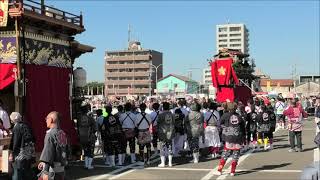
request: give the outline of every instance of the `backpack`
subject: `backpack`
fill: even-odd
[[[184,114],[182,113],[178,114],[174,114],[175,118],[175,124],[174,122],[176,132],[178,132],[182,134],[184,133]]]

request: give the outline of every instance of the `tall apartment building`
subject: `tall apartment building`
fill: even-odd
[[[216,49],[217,53],[220,48],[225,48],[241,50],[241,52],[245,54],[249,54],[249,32],[245,25],[243,24],[224,24],[220,25],[216,25]]]
[[[121,96],[125,96],[130,95],[139,96],[146,95],[146,96],[154,94],[154,90],[156,87],[156,78],[159,79],[163,77],[162,57],[162,53],[154,50],[142,49],[140,42],[130,42],[127,50],[113,51],[106,51],[105,62],[105,95],[108,96],[114,95]]]

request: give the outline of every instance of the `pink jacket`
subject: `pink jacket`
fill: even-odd
[[[299,104],[297,107],[293,107],[291,106],[283,112],[284,115],[288,117],[288,127],[289,131],[302,131],[302,120],[303,116],[305,119],[308,115],[307,114]]]

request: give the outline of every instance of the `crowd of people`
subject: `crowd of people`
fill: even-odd
[[[241,102],[228,102],[220,104],[212,100],[203,99],[181,100],[177,101],[152,99],[143,101],[131,101],[119,103],[115,106],[108,104],[104,108],[96,110],[96,122],[90,115],[88,106],[83,106],[83,115],[91,119],[88,128],[83,130],[84,137],[95,137],[95,135],[101,136],[101,142],[106,159],[105,164],[108,166],[121,166],[125,164],[126,154],[128,147],[130,153],[128,157],[130,163],[136,163],[142,165],[149,166],[151,157],[160,154],[160,162],[159,167],[165,167],[165,163],[167,158],[169,167],[173,166],[173,157],[185,155],[193,158],[193,163],[199,163],[200,149],[208,149],[212,158],[220,158],[218,171],[222,172],[223,167],[228,157],[232,155],[231,171],[231,175],[234,175],[238,160],[241,154],[250,149],[255,149],[256,151],[273,149],[273,134],[276,128],[285,129],[289,131],[290,152],[302,152],[302,134],[303,120],[308,116],[303,107],[301,101],[297,98],[293,98],[285,99],[280,96],[276,100],[264,101],[258,98],[250,100],[245,105]],[[92,161],[94,149],[95,138],[90,142],[86,142],[82,147],[91,147],[90,153],[85,160],[85,168],[92,169]],[[317,99],[316,107],[316,112],[320,112],[320,99]],[[136,157],[136,143],[139,146],[138,157]],[[320,119],[316,117],[316,122]]]
[[[137,101],[133,100],[103,105],[101,109],[97,109],[93,115],[91,106],[87,103],[83,103],[81,107],[81,113],[77,119],[77,128],[81,146],[84,152],[84,167],[89,170],[94,168],[94,153],[96,141],[100,141],[105,159],[105,164],[110,167],[122,166],[128,163],[134,163],[144,166],[150,165],[150,159],[160,154],[160,163],[157,167],[165,167],[167,158],[169,167],[173,167],[173,157],[191,157],[193,163],[198,163],[200,155],[204,155],[203,149],[208,150],[210,158],[219,158],[218,172],[222,173],[226,160],[232,157],[230,175],[234,175],[240,155],[251,149],[257,151],[268,151],[273,149],[273,134],[277,128],[288,129],[290,147],[288,152],[302,152],[302,133],[304,119],[308,116],[303,107],[301,101],[297,98],[286,99],[279,97],[274,101],[264,101],[258,98],[253,98],[245,104],[241,102],[231,102],[219,103],[209,99],[181,99],[177,101],[170,99],[166,100],[152,99]],[[13,179],[30,179],[31,164],[35,162],[35,146],[32,131],[23,120],[19,112],[13,112],[9,116],[2,107],[3,104],[0,99],[0,135],[5,136],[11,133],[10,154],[9,160],[13,163]],[[43,179],[64,179],[64,168],[67,164],[68,145],[67,136],[60,128],[61,118],[59,112],[54,111],[49,113],[45,120],[48,128],[45,139],[44,147],[40,158],[38,168],[42,172],[38,175]],[[315,123],[320,127],[320,97],[315,102]],[[10,130],[10,119],[13,126]],[[135,151],[138,144],[138,152]]]

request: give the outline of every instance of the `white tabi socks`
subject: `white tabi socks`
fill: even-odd
[[[172,160],[173,156],[171,155],[168,156],[168,162],[169,160],[168,165],[170,167],[172,167]]]
[[[160,156],[161,164],[158,165],[158,167],[165,167],[165,156],[160,155],[162,156]]]

